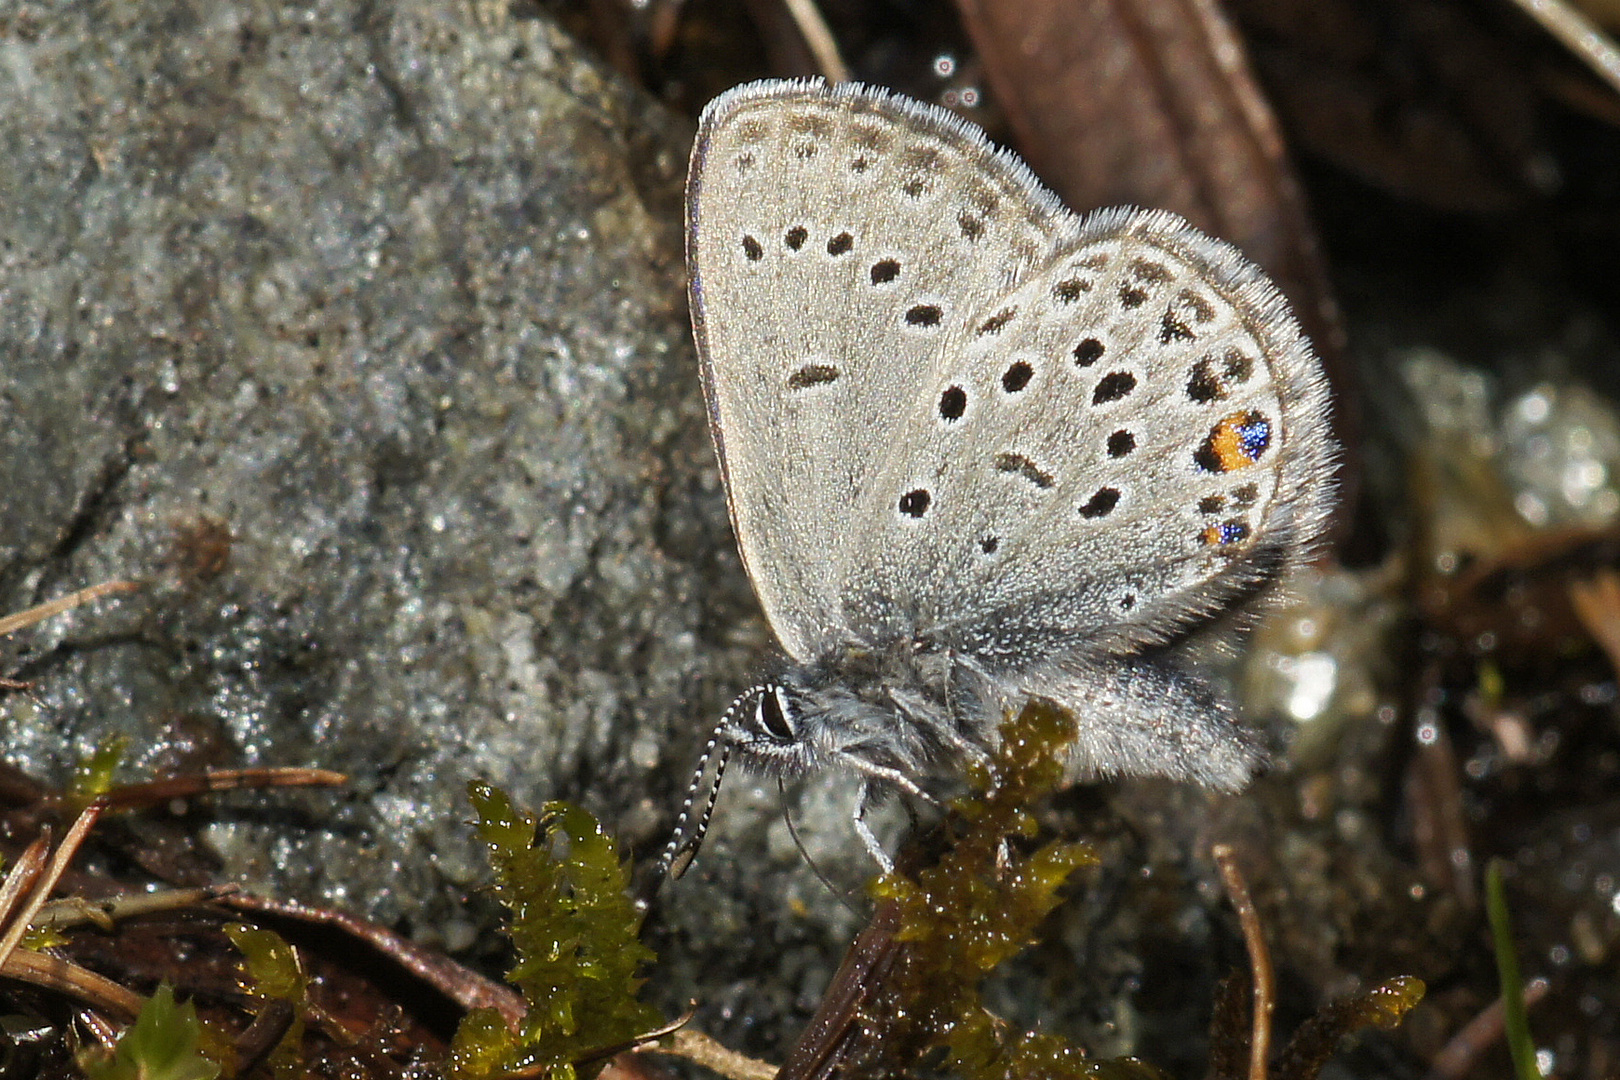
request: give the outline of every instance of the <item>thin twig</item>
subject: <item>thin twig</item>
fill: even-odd
[[[720,1074],[730,1080],[772,1080],[777,1074],[777,1069],[765,1063],[729,1049],[703,1033],[689,1029],[684,1029],[674,1033],[660,1050],[665,1053],[684,1058]]]
[[[1620,575],[1606,568],[1593,574],[1590,580],[1570,582],[1567,589],[1572,606],[1580,622],[1606,654],[1612,666],[1620,672]]]
[[[238,1056],[236,1066],[238,1075],[246,1074],[267,1057],[286,1034],[298,1014],[290,1001],[277,998],[265,998],[250,1025],[235,1038],[235,1046]]]
[[[241,886],[232,883],[211,886],[158,891],[150,893],[129,893],[94,901],[72,895],[46,904],[31,923],[37,928],[63,929],[88,923],[104,930],[112,929],[118,921],[133,917],[176,910],[210,902],[238,892]]]
[[[694,1000],[683,1015],[675,1020],[656,1029],[637,1035],[633,1039],[595,1050],[571,1063],[575,1067],[614,1057],[626,1052],[641,1049],[650,1049],[677,1056],[668,1047],[653,1045],[662,1039],[678,1031],[691,1021],[697,1010],[697,1006]],[[529,1067],[501,1074],[499,1080],[538,1080],[551,1072],[554,1066],[549,1063],[540,1063]]]
[[[1275,1003],[1274,971],[1258,914],[1231,847],[1225,844],[1217,844],[1211,850],[1230,900],[1239,918],[1251,964],[1253,1004],[1249,1080],[1267,1080],[1271,1035],[1271,1019]]]
[[[1504,998],[1498,997],[1459,1030],[1431,1060],[1428,1080],[1460,1080],[1474,1074],[1479,1057],[1503,1037],[1506,1012]],[[1525,983],[1522,996],[1526,1007],[1536,1004],[1550,992],[1548,979],[1537,977]]]
[[[526,1014],[527,1007],[521,996],[509,987],[461,965],[444,955],[349,913],[302,905],[294,901],[272,899],[241,893],[219,899],[220,907],[260,915],[265,914],[333,928],[366,944],[449,998],[464,1009],[494,1007],[509,1025],[516,1026]]]
[[[835,39],[825,20],[813,0],[784,0],[785,5],[804,39],[822,74],[832,83],[841,83],[849,80],[849,70],[842,58]]]
[[[27,847],[14,863],[0,887],[0,930],[9,925],[13,914],[28,894],[48,863],[50,848],[49,826]]]
[[[12,979],[74,998],[100,1011],[126,1020],[136,1018],[145,1002],[139,995],[104,977],[63,959],[29,949],[18,948],[12,951],[0,967],[0,976]]]
[[[105,807],[99,800],[90,804],[78,817],[56,849],[48,869],[42,874],[0,939],[0,966],[3,966],[17,947],[34,917],[43,906]]]
[[[645,1048],[657,1048],[652,1045],[683,1028],[690,1023],[697,1010],[697,1003],[693,999],[683,1015],[655,1029],[638,1034],[629,1040],[592,1051],[586,1056],[576,1059],[572,1064],[578,1066],[617,1056],[622,1053]]]
[[[1620,93],[1620,48],[1586,15],[1564,0],[1514,0],[1519,7],[1593,70],[1603,80]]]
[[[220,769],[144,782],[119,785],[107,791],[102,797],[111,809],[120,810],[164,804],[174,799],[246,788],[260,789],[280,787],[341,786],[348,783],[348,775],[333,770],[299,767],[254,767],[235,769]]]
[[[117,580],[103,583],[80,590],[58,599],[0,618],[0,635],[5,635],[109,594],[126,593],[138,590],[140,585],[133,582]]]

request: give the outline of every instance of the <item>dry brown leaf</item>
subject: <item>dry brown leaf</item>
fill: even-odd
[[[1251,76],[1242,44],[1214,0],[957,0],[993,90],[1029,163],[1075,210],[1130,203],[1175,210],[1203,230],[1232,242],[1268,271],[1293,302],[1308,333],[1329,358],[1342,347],[1342,330],[1301,195],[1271,111]]]

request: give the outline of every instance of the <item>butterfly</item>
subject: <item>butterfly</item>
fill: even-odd
[[[990,753],[1002,718],[1034,697],[1071,711],[1080,726],[1067,763],[1071,778],[1156,774],[1235,791],[1264,759],[1258,743],[1193,660],[1205,643],[1228,636],[1318,544],[1334,500],[1327,386],[1319,363],[1276,287],[1237,251],[1168,213],[1114,208],[1078,217],[976,127],[941,109],[860,84],[768,80],[733,89],[706,107],[692,154],[686,201],[690,307],[708,412],[741,558],[785,658],[778,671],[738,695],[713,729],[664,859],[678,874],[697,855],[729,759],[782,779],[838,768],[862,778],[854,827],[880,866],[890,861],[864,819],[871,801],[897,790],[926,800],[925,780]]]

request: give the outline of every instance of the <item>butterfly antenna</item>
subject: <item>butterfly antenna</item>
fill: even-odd
[[[698,764],[669,842],[660,858],[660,876],[667,874],[677,879],[683,875],[697,854],[705,835],[717,801],[721,784],[732,749],[732,742],[725,740],[714,773],[703,810],[689,830],[688,823],[706,772],[716,750],[722,743],[722,733],[730,718],[728,714],[717,727],[708,742]]]
[[[818,880],[850,914],[860,919],[861,914],[848,900],[843,892],[838,889],[821,870],[803,843],[793,821],[786,797],[785,784],[782,778],[778,777],[778,785],[785,823],[795,846]]]

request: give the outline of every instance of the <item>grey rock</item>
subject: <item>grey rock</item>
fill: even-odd
[[[0,671],[36,681],[35,693],[0,698],[0,754],[53,783],[110,734],[131,738],[129,778],[200,766],[313,765],[349,773],[347,791],[233,796],[216,801],[208,837],[223,862],[217,877],[351,910],[453,945],[469,945],[486,914],[465,904],[489,871],[468,826],[467,781],[486,778],[531,807],[560,796],[584,803],[637,852],[655,856],[707,727],[768,641],[733,548],[705,423],[684,307],[679,198],[691,128],[602,73],[546,22],[454,5],[334,1],[305,6],[240,3],[12,7],[0,45],[8,105],[0,114],[0,610],[10,611],[100,580],[141,579],[142,593],[89,606],[6,640]],[[779,812],[772,796],[751,816],[744,796],[730,828],[767,830]],[[744,927],[787,906],[780,895],[725,908]],[[681,900],[671,910],[707,920],[711,905]],[[696,990],[669,977],[669,998],[684,1003]]]

